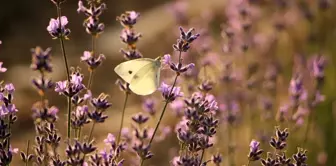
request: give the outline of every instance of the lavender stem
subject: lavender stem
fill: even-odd
[[[27,145],[26,152],[27,156],[29,156],[29,152],[30,140],[27,141]],[[26,166],[28,166],[28,161],[29,163],[28,159],[25,163]]]
[[[203,165],[202,164],[203,156],[204,158],[205,149],[203,149],[202,152],[200,160],[200,165],[199,166]]]
[[[125,94],[125,98],[123,107],[121,121],[119,131],[117,141],[117,143],[118,145],[121,137],[121,133],[124,121],[124,118],[126,107],[127,102],[129,94],[127,91]]]
[[[66,53],[64,45],[63,37],[60,37],[61,50],[63,55],[64,63],[65,64],[67,77],[68,83],[70,83],[70,75],[68,61],[66,55]],[[70,139],[71,137],[71,98],[69,95],[68,100],[68,115],[67,132],[67,138]],[[59,25],[61,30],[61,9],[59,5],[57,5],[57,12],[59,20]]]
[[[11,124],[10,113],[8,116],[8,132],[11,133]],[[10,147],[10,139],[11,141],[10,137],[12,136],[9,136],[8,138],[8,142],[7,149],[9,153]]]
[[[88,141],[90,142],[92,138],[93,131],[96,123],[94,121],[91,127]]]
[[[87,88],[90,89],[92,85],[93,77],[94,73],[93,69],[90,69],[89,72],[89,78]],[[96,46],[96,36],[93,35],[92,38],[92,56],[95,56]]]

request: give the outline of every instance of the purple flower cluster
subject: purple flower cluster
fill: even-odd
[[[121,30],[120,38],[123,43],[126,44],[126,48],[123,48],[119,51],[124,55],[124,59],[129,60],[135,59],[142,58],[142,55],[138,49],[137,50],[136,44],[139,40],[142,35],[141,34],[136,32],[134,28],[134,26],[137,22],[137,21],[140,16],[139,12],[133,11],[126,11],[126,12],[122,14],[116,18],[120,23],[123,27],[122,32]],[[125,82],[122,80],[118,79],[116,82],[116,86],[117,84],[121,90],[127,93],[130,93],[131,91],[129,88],[129,84]]]
[[[88,8],[84,6],[83,1],[78,1],[78,7],[77,11],[78,13],[82,12],[83,13],[88,17],[84,22],[83,24],[86,29],[86,31],[87,33],[92,35],[95,36],[103,32],[105,28],[105,26],[104,24],[99,22],[99,17],[103,12],[106,8],[106,4],[104,3],[102,3],[98,4],[98,3],[94,1],[88,4],[91,6]]]
[[[150,153],[150,144],[147,143],[147,141],[151,136],[149,132],[149,129],[145,127],[143,127],[145,123],[149,120],[149,117],[146,116],[141,113],[135,114],[137,115],[132,116],[132,120],[135,124],[134,133],[133,131],[134,138],[132,141],[132,147],[133,151],[137,154],[138,158],[143,161],[148,159],[152,158],[153,155],[151,151]]]
[[[51,48],[46,48],[48,49],[44,50],[40,47],[36,47],[36,48],[31,49],[32,55],[32,62],[31,66],[32,70],[37,71],[39,71],[40,77],[34,78],[32,80],[33,85],[37,90],[40,95],[44,95],[45,92],[53,88],[54,84],[46,75],[47,73],[51,73],[52,72],[51,57]]]
[[[219,120],[215,119],[215,114],[218,110],[217,101],[208,94],[205,96],[200,93],[196,92],[189,98],[185,100],[186,108],[183,116],[181,121],[176,128],[177,136],[183,148],[179,150],[185,149],[186,152],[185,155],[181,155],[174,159],[174,165],[184,165],[189,163],[200,165],[200,164],[205,165],[208,161],[202,163],[202,159],[204,151],[209,148],[213,146],[213,139],[217,129]],[[219,157],[213,157],[213,162],[219,164],[221,160]],[[201,153],[202,153],[201,158],[195,154]]]
[[[14,84],[9,83],[4,85],[0,84],[0,104],[1,102],[0,109],[0,140],[1,138],[0,145],[0,164],[3,165],[8,165],[10,164],[12,160],[13,154],[17,152],[17,150],[11,148],[11,141],[10,143],[11,135],[11,125],[12,125],[17,121],[17,117],[16,114],[18,110],[13,102],[15,89],[13,85]]]
[[[286,157],[286,153],[285,149],[287,144],[287,139],[289,135],[288,129],[281,130],[278,128],[276,128],[276,136],[271,138],[270,143],[271,147],[275,149],[275,153],[267,152],[267,158],[263,159],[260,155],[265,151],[261,149],[260,148],[260,142],[256,141],[257,140],[252,140],[250,144],[250,151],[248,157],[249,163],[252,162],[256,161],[261,160],[261,164],[264,166],[279,166],[283,165],[294,166],[306,166],[307,157],[306,155],[307,151],[300,148],[299,147],[297,153],[293,154],[292,159]]]
[[[141,53],[136,49],[136,44],[141,36],[143,36],[141,34],[136,32],[134,28],[134,26],[137,22],[137,21],[140,16],[141,15],[137,12],[133,11],[127,11],[119,16],[117,19],[124,28],[122,29],[120,37],[121,41],[127,45],[127,49],[121,49],[121,53],[123,53],[126,60],[128,60],[140,58],[142,57]]]

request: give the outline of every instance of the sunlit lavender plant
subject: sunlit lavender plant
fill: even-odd
[[[13,149],[11,145],[11,126],[17,121],[17,117],[16,114],[18,110],[13,102],[15,89],[13,84],[9,83],[4,85],[1,82],[0,87],[0,99],[1,103],[0,110],[0,124],[1,128],[0,133],[1,140],[0,145],[0,164],[5,165],[9,165],[12,161],[13,154],[17,152],[17,149]],[[2,71],[4,72],[7,70],[4,68],[2,68]]]
[[[136,32],[134,28],[134,26],[137,22],[138,18],[140,17],[140,13],[133,11],[127,11],[117,18],[117,19],[124,28],[121,33],[120,38],[122,42],[126,44],[127,48],[125,49],[122,48],[120,51],[124,56],[125,59],[128,60],[137,59],[142,57],[142,56],[139,50],[137,49],[136,44],[141,36],[141,34]],[[119,143],[124,122],[126,108],[128,97],[131,93],[130,89],[129,88],[129,84],[123,81],[123,80],[117,79],[116,84],[120,87],[121,91],[125,92],[125,98],[123,107],[122,112],[121,119],[118,136],[117,141],[117,143]]]
[[[186,33],[182,27],[180,27],[180,37],[181,38],[177,39],[177,43],[173,45],[174,50],[178,52],[179,52],[178,61],[177,63],[173,62],[170,55],[164,55],[163,60],[164,65],[169,65],[171,70],[176,73],[174,81],[172,85],[171,86],[163,82],[160,87],[159,90],[161,93],[165,101],[165,104],[161,113],[158,121],[154,130],[153,134],[150,139],[149,143],[149,147],[150,147],[156,134],[161,122],[167,107],[169,103],[173,102],[176,98],[181,97],[183,94],[180,89],[181,88],[176,86],[177,80],[180,75],[193,68],[195,64],[191,63],[186,65],[183,65],[182,60],[183,60],[182,56],[182,52],[186,52],[190,49],[191,45],[192,42],[197,39],[200,35],[198,34],[193,34],[194,28],[190,28]],[[143,159],[140,164],[143,165],[144,161]]]
[[[57,17],[55,20],[54,18],[50,19],[49,26],[48,24],[47,30],[53,39],[59,39],[61,47],[61,49],[64,61],[65,69],[66,69],[67,79],[68,83],[70,83],[70,71],[67,58],[66,53],[64,42],[64,39],[69,39],[68,36],[69,36],[71,31],[68,28],[64,27],[68,24],[68,20],[66,16],[62,16],[61,13],[61,4],[66,1],[64,0],[51,0],[54,4],[57,10]],[[70,140],[71,134],[71,107],[71,97],[73,96],[67,96],[68,100],[68,111],[67,115],[68,117],[67,132],[67,136]]]

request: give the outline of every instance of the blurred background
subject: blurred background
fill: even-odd
[[[295,64],[295,55],[303,54],[305,58],[320,53],[327,56],[326,80],[323,92],[327,99],[314,110],[313,127],[310,132],[308,152],[310,165],[336,165],[336,142],[335,105],[336,93],[336,57],[336,42],[335,19],[336,5],[333,1],[319,0],[307,0],[310,11],[306,13],[299,11],[297,7],[281,8],[281,0],[271,1],[255,0],[251,8],[254,33],[252,51],[245,56],[238,55],[238,64],[245,68],[250,64],[255,63],[263,66],[265,56],[273,58],[277,64],[281,66],[280,92],[276,94],[279,101],[274,107],[276,111],[281,105],[282,101],[286,100],[289,82],[292,76],[293,64]],[[107,9],[101,17],[101,21],[105,23],[106,31],[98,38],[97,51],[104,54],[107,58],[96,73],[92,89],[94,95],[98,96],[102,92],[109,94],[113,105],[108,112],[109,118],[107,123],[101,124],[95,129],[94,136],[99,144],[99,146],[108,133],[117,133],[123,101],[118,88],[115,84],[117,77],[113,70],[116,65],[124,60],[119,50],[124,47],[119,38],[122,27],[116,20],[117,16],[126,11],[133,10],[141,13],[138,23],[135,27],[136,31],[144,35],[138,43],[138,48],[144,56],[153,58],[173,51],[172,46],[178,37],[178,26],[181,25],[187,28],[195,27],[197,32],[201,33],[205,26],[210,32],[212,52],[221,57],[226,56],[222,28],[240,7],[247,3],[243,0],[159,0],[106,0]],[[2,43],[0,47],[0,60],[9,71],[1,75],[1,79],[14,84],[16,89],[15,102],[19,110],[18,119],[13,130],[13,146],[24,149],[27,139],[34,140],[35,129],[31,115],[31,105],[40,99],[38,95],[31,85],[31,79],[38,74],[30,70],[31,56],[30,49],[39,46],[43,48],[51,47],[54,71],[50,76],[52,80],[57,81],[65,79],[65,73],[58,40],[52,40],[46,29],[50,19],[56,17],[56,7],[48,0],[31,0],[27,1],[8,1],[0,6],[0,39]],[[62,13],[68,17],[69,21],[68,26],[71,30],[70,40],[64,42],[71,66],[80,66],[84,74],[88,77],[85,64],[79,62],[84,50],[89,50],[91,46],[91,36],[86,33],[82,25],[85,18],[82,14],[77,13],[77,0],[67,0],[62,6]],[[178,147],[176,135],[173,133],[165,140],[165,144],[157,143],[153,149],[155,156],[152,161],[152,165],[167,165],[174,155],[167,155],[167,150],[162,151],[163,148]],[[236,128],[236,144],[238,148],[235,159],[237,165],[245,164],[249,141],[244,134],[249,125],[246,124]],[[66,99],[54,92],[49,92],[47,96],[50,105],[54,105],[61,109],[59,116],[61,120],[58,125],[61,132],[65,136],[66,117]],[[127,109],[126,126],[130,126],[130,116],[139,110],[142,99],[132,94]],[[300,134],[304,132],[293,130],[297,132],[290,141],[288,151],[293,153],[300,144]],[[164,123],[173,125],[175,123],[173,114],[167,114]],[[199,42],[195,47],[210,42],[207,38],[200,37]],[[19,159],[16,155],[14,165],[20,165]],[[216,145],[215,150],[225,146],[225,143]],[[154,127],[156,121],[152,120],[148,125]],[[267,142],[262,144],[263,148],[268,146]],[[194,57],[200,56],[194,50]],[[275,37],[278,41],[272,46]],[[236,26],[235,23],[230,22],[232,27]],[[256,119],[255,123],[262,123]],[[265,66],[260,69],[266,70]],[[226,135],[224,130],[221,134]],[[279,32],[279,28],[284,30]]]

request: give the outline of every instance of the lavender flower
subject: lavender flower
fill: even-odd
[[[212,155],[211,160],[216,166],[219,166],[222,162],[223,158],[222,160],[222,155],[218,153],[214,155]]]
[[[66,16],[61,16],[61,18],[56,18],[58,19],[51,18],[51,19],[47,28],[47,30],[49,33],[53,38],[53,39],[62,38],[64,37],[66,40],[70,34],[70,29],[69,29],[65,27],[68,23],[68,20]]]
[[[277,160],[276,158],[277,162],[278,163],[281,165],[285,165],[292,166],[291,161],[291,159],[286,157],[285,153],[281,154],[283,155],[277,155]]]
[[[143,104],[142,106],[144,111],[147,112],[152,116],[154,116],[156,112],[155,105],[155,101],[152,99],[146,99],[143,103]]]
[[[133,59],[137,59],[142,57],[142,55],[139,51],[135,49],[127,50],[121,49],[120,51],[123,55],[124,53],[124,58],[127,59],[131,60]]]
[[[181,26],[180,28],[180,39],[178,39],[176,44],[173,45],[174,50],[181,52],[187,52],[189,50],[190,46],[190,44],[200,36],[200,34],[196,34],[194,35],[192,34],[194,30],[193,28],[189,29],[189,31],[185,32]]]
[[[131,29],[137,22],[138,17],[139,19],[140,14],[138,12],[132,11],[128,11],[121,15],[122,16],[117,17],[117,21],[119,21],[120,22],[122,26],[126,27],[130,27]]]
[[[89,17],[84,23],[85,24],[83,24],[86,29],[86,31],[88,34],[95,35],[101,34],[104,30],[105,29],[105,25],[103,23],[99,23],[99,20],[98,19],[93,17]]]
[[[113,134],[109,133],[106,139],[104,139],[104,143],[113,146],[111,147],[115,147],[116,142],[115,144],[115,142],[116,140]]]
[[[88,17],[84,22],[83,24],[86,29],[86,31],[87,33],[92,35],[95,36],[103,32],[105,28],[105,26],[104,24],[99,22],[99,17],[103,12],[106,8],[106,4],[105,3],[101,3],[98,7],[96,3],[90,3],[90,7],[88,8],[85,7],[82,1],[79,1],[78,3],[78,7],[77,11],[78,13],[82,12]]]
[[[306,162],[307,160],[307,154],[306,156],[307,151],[301,148],[298,148],[297,153],[293,155],[293,160],[294,158],[295,164],[297,166],[307,166]]]
[[[3,62],[0,62],[0,73],[3,73],[7,71],[7,68],[5,68],[1,65],[3,65]]]
[[[129,88],[129,84],[126,82],[120,79],[117,79],[116,82],[116,86],[117,84],[120,90],[125,92],[126,93],[131,93],[131,90]]]
[[[56,82],[55,91],[59,93],[61,96],[61,94],[67,96],[72,97],[75,95],[76,95],[84,89],[85,89],[85,85],[82,83],[83,79],[84,76],[78,71],[74,71],[71,75],[71,77],[70,82],[66,81],[60,81]]]
[[[278,128],[276,128],[276,136],[271,138],[270,145],[274,148],[278,150],[281,150],[285,148],[287,144],[287,142],[286,144],[287,138],[289,134],[289,133],[287,128],[282,131]]]
[[[102,3],[97,7],[94,5],[91,6],[91,8],[86,8],[81,0],[79,1],[78,2],[78,7],[77,11],[78,13],[82,12],[86,15],[88,16],[92,16],[97,17],[101,15],[104,10],[106,10],[106,4],[104,3]]]
[[[136,152],[139,157],[145,160],[152,158],[153,154],[148,150],[150,150],[150,146],[148,145],[144,145],[142,142],[138,143],[140,142],[136,142],[132,147],[132,149]]]
[[[262,149],[259,149],[260,143],[255,140],[252,140],[250,144],[250,151],[248,157],[250,161],[256,161],[260,159],[260,155],[264,152],[263,151]]]
[[[166,85],[163,81],[159,89],[159,92],[160,90],[164,99],[170,102],[174,101],[176,98],[181,97],[183,96],[183,92],[180,91],[180,87],[172,87],[167,84]]]
[[[179,156],[174,158],[173,162],[172,162],[174,166],[179,166],[194,165],[201,165],[201,162],[199,157],[197,156],[185,155],[187,156]]]
[[[107,97],[108,99],[108,95],[107,95],[103,93],[101,93],[97,98],[93,98],[91,101],[91,103],[97,110],[101,110],[103,111],[109,108],[112,104],[108,102]]]
[[[120,38],[122,41],[124,43],[133,48],[135,48],[134,44],[137,42],[142,35],[140,33],[136,33],[133,29],[123,29],[121,33]]]
[[[91,101],[92,97],[91,91],[90,90],[86,90],[88,91],[82,96],[81,96],[78,94],[72,97],[71,99],[72,103],[76,106],[78,106],[84,102],[88,102]]]
[[[307,93],[303,86],[303,82],[302,77],[303,76],[297,75],[293,77],[290,82],[289,92],[291,96],[292,100],[294,106],[298,105],[298,102],[301,101],[305,100],[307,97]]]
[[[192,34],[194,30],[194,28],[190,28],[186,33],[182,27],[179,27],[180,31],[180,39],[184,40],[186,42],[190,43],[197,39],[200,35],[201,34],[196,34],[194,35]]]
[[[193,69],[195,66],[195,64],[191,63],[184,66],[180,63],[175,64],[175,63],[172,62],[170,65],[170,68],[174,71],[179,75],[179,74],[184,73],[191,69]]]
[[[46,91],[53,88],[55,84],[52,81],[52,80],[42,77],[38,77],[40,78],[34,78],[32,79],[32,83],[36,89],[37,89],[39,93],[43,95],[45,91]]]
[[[46,121],[51,123],[56,121],[58,118],[57,113],[59,112],[58,108],[54,106],[50,107],[48,106],[48,102],[43,103],[39,102],[36,102],[33,106],[32,108],[33,114],[32,116],[35,122],[39,123],[40,122]]]
[[[104,123],[105,121],[108,117],[107,115],[103,114],[104,113],[98,110],[95,110],[91,112],[90,111],[88,115],[90,119],[94,121],[94,123]]]
[[[46,48],[48,49],[44,50],[40,47],[36,47],[36,48],[31,49],[32,55],[32,62],[31,67],[33,70],[37,70],[41,72],[45,72],[44,71],[48,72],[52,72],[52,67],[50,61],[51,63],[51,48]]]
[[[133,116],[132,115],[132,120],[139,125],[146,123],[149,119],[150,118],[145,116],[141,113],[139,113],[137,114]]]
[[[277,164],[277,160],[272,158],[272,156],[270,152],[267,153],[267,158],[265,159],[261,159],[261,162],[262,166],[280,166],[278,162]]]
[[[101,65],[103,61],[104,60],[106,59],[104,55],[102,54],[101,53],[98,57],[94,57],[92,54],[92,52],[86,51],[85,50],[82,57],[81,55],[81,61],[85,62],[89,68],[90,70],[94,70],[95,69]]]
[[[87,105],[82,105],[84,106],[77,106],[76,110],[73,113],[73,115],[71,119],[72,127],[76,129],[77,129],[84,126],[84,125],[89,123],[91,121],[88,118],[89,109]]]
[[[14,97],[14,93],[15,89],[13,85],[14,84],[8,83],[10,84],[6,84],[4,87],[0,87],[0,101],[3,103],[0,106],[0,116],[2,117],[8,114],[14,114],[19,111],[16,108],[15,104],[12,103]]]
[[[201,91],[205,92],[209,92],[211,89],[212,91],[212,89],[214,85],[214,83],[208,80],[203,81],[199,86],[198,89]]]

